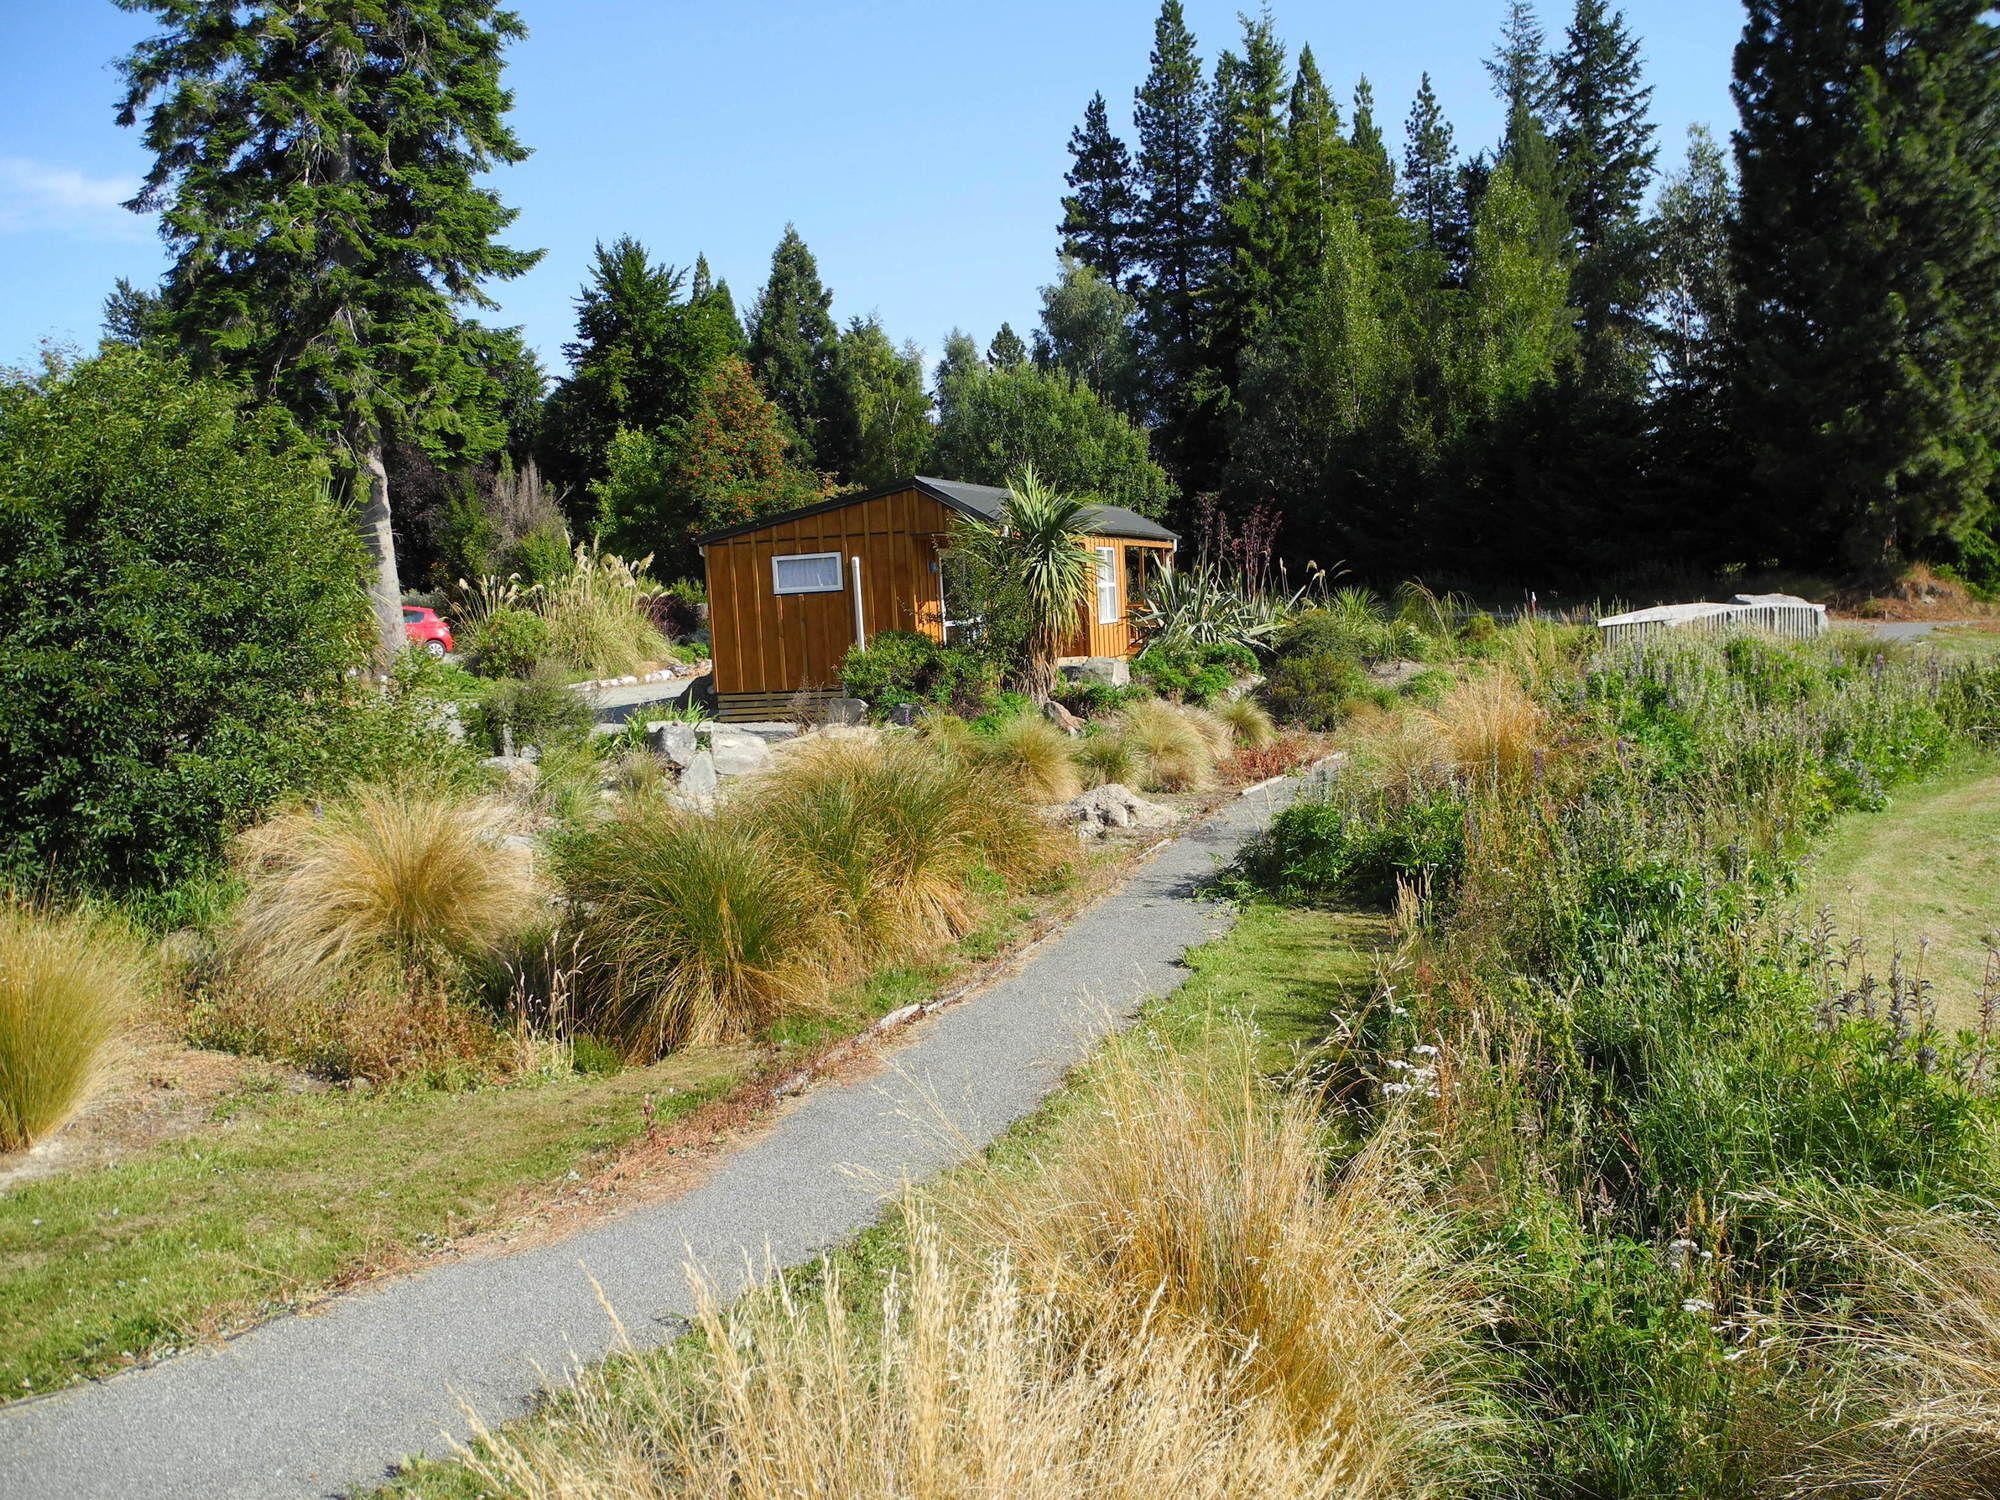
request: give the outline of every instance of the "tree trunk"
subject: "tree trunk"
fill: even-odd
[[[356,482],[361,502],[359,522],[369,561],[368,587],[377,629],[377,642],[374,665],[377,672],[386,674],[405,642],[399,573],[395,551],[388,480],[378,430],[370,424],[359,424],[350,430],[349,445],[356,467]]]

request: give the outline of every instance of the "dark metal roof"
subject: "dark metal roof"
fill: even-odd
[[[1004,488],[919,476],[860,493],[839,496],[822,502],[708,532],[695,538],[698,545],[739,537],[770,527],[821,514],[864,501],[914,489],[952,510],[977,519],[992,521],[999,517],[1009,492]],[[1175,544],[1178,536],[1157,523],[1120,506],[1090,505],[1083,511],[1082,528],[1089,534]]]

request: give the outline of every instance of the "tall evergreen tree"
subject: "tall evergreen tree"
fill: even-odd
[[[1548,110],[1554,85],[1544,35],[1530,0],[1509,0],[1507,18],[1503,24],[1500,44],[1484,65],[1510,122],[1517,108],[1539,118]]]
[[[1403,180],[1406,209],[1419,228],[1422,248],[1454,260],[1465,235],[1452,127],[1444,117],[1427,72],[1423,74],[1406,126]]]
[[[2000,77],[2000,33],[1984,0],[1753,0],[1735,61],[1740,210],[1733,257],[1742,288],[1737,317],[1736,419],[1797,559],[1859,566],[1976,544],[1989,514],[2000,440]]]
[[[506,247],[498,238],[516,216],[479,177],[527,155],[506,120],[513,98],[501,84],[502,50],[525,33],[517,15],[487,0],[118,0],[123,9],[155,16],[162,29],[124,58],[120,124],[138,124],[154,160],[133,208],[156,212],[173,260],[162,289],[166,325],[201,368],[223,370],[287,406],[352,464],[382,664],[405,642],[385,447],[389,428],[435,447],[492,445],[501,432],[479,356],[480,338],[459,316],[461,309],[491,305],[480,284],[521,274],[539,255]]]
[[[1553,137],[1560,160],[1573,237],[1575,294],[1588,337],[1601,341],[1607,334],[1629,344],[1641,327],[1648,253],[1641,212],[1658,152],[1647,111],[1652,89],[1642,83],[1638,43],[1625,28],[1623,16],[1601,0],[1578,0],[1563,49],[1554,60]]]
[[[832,294],[822,283],[815,259],[794,226],[788,224],[773,254],[768,282],[751,307],[748,322],[748,361],[753,374],[821,468],[838,470],[839,442],[833,405],[837,398],[834,371],[839,333],[830,312]]]
[[[1285,204],[1291,194],[1285,113],[1290,90],[1284,51],[1268,9],[1255,18],[1243,16],[1243,54],[1217,86],[1213,194],[1217,209],[1218,262],[1214,315],[1210,332],[1210,356],[1225,383],[1233,388],[1241,352],[1275,310],[1289,255]]]
[[[988,347],[986,357],[988,364],[995,368],[1006,369],[1016,368],[1027,362],[1028,352],[1026,344],[1012,328],[1010,323],[1004,320]]]
[[[1409,224],[1403,217],[1395,167],[1375,117],[1373,87],[1365,75],[1358,82],[1353,98],[1354,109],[1350,136],[1353,176],[1350,192],[1353,208],[1373,244],[1385,255],[1401,254],[1409,237]]]
[[[1313,270],[1327,253],[1331,225],[1339,218],[1349,218],[1356,175],[1355,154],[1342,135],[1338,107],[1326,86],[1310,46],[1301,47],[1288,104],[1286,126],[1287,197],[1281,208],[1288,221],[1286,237],[1290,260],[1281,300],[1288,300],[1298,286],[1313,279]]]
[[[1149,73],[1135,94],[1138,204],[1135,217],[1134,254],[1146,274],[1139,290],[1139,324],[1145,346],[1150,402],[1162,426],[1162,440],[1178,470],[1200,465],[1199,411],[1203,398],[1205,339],[1203,303],[1214,259],[1213,209],[1208,190],[1207,139],[1209,92],[1180,0],[1164,0],[1156,24]]]
[[[1083,122],[1072,131],[1069,148],[1073,162],[1064,179],[1072,191],[1062,199],[1063,220],[1059,228],[1062,252],[1090,267],[1112,283],[1121,286],[1130,272],[1136,203],[1130,154],[1124,142],[1111,130],[1104,96],[1098,91],[1086,107]]]

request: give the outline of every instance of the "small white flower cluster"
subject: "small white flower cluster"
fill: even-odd
[[[1696,1260],[1707,1262],[1714,1260],[1714,1252],[1699,1248],[1696,1242],[1685,1237],[1678,1237],[1667,1245],[1666,1263],[1670,1271],[1684,1274],[1691,1270]]]
[[[1384,1067],[1396,1076],[1381,1084],[1384,1098],[1395,1099],[1415,1094],[1431,1099],[1440,1097],[1436,1059],[1441,1055],[1440,1048],[1433,1044],[1419,1043],[1408,1049],[1414,1061],[1398,1058],[1387,1058]]]
[[[1723,1354],[1723,1362],[1736,1362],[1749,1352],[1767,1350],[1779,1341],[1775,1330],[1778,1320],[1773,1316],[1751,1310],[1743,1310],[1723,1317],[1710,1325],[1710,1332],[1731,1344]]]

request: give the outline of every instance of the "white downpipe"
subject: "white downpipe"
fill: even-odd
[[[855,644],[858,649],[866,649],[867,641],[865,629],[861,557],[854,555],[850,558],[852,578]]]

